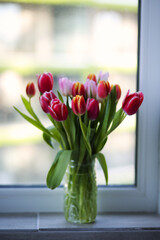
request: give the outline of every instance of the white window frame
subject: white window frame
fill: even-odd
[[[120,187],[98,188],[98,212],[158,212],[160,208],[160,191],[158,181],[160,182],[159,173],[160,169],[159,164],[159,144],[160,110],[159,104],[160,102],[160,91],[158,86],[160,86],[160,30],[159,26],[160,20],[160,0],[141,0],[140,44],[139,84],[139,88],[144,94],[144,102],[139,112],[138,121],[138,140],[137,183],[137,187]],[[0,188],[0,212],[63,212],[63,188],[58,188],[54,190],[50,190],[46,188]]]

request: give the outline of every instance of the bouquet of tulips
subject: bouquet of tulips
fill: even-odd
[[[43,132],[43,139],[50,147],[54,148],[54,140],[58,142],[61,149],[57,154],[53,163],[48,173],[47,180],[47,186],[52,189],[56,188],[60,184],[62,180],[68,165],[75,152],[77,156],[77,165],[79,170],[87,154],[92,159],[98,159],[99,162],[103,170],[106,182],[108,182],[108,175],[107,166],[104,155],[100,152],[107,141],[109,135],[113,130],[117,128],[127,115],[135,114],[142,103],[143,99],[143,92],[137,92],[132,94],[128,91],[123,101],[122,106],[117,112],[116,107],[121,95],[121,89],[119,85],[111,86],[108,80],[109,73],[100,72],[97,77],[95,74],[88,74],[85,84],[78,82],[73,82],[66,77],[60,78],[59,83],[60,93],[58,90],[56,95],[53,91],[54,80],[51,73],[43,73],[38,76],[38,87],[40,94],[39,100],[42,109],[50,120],[52,125],[46,128],[39,119],[31,105],[31,100],[35,93],[36,92],[34,83],[28,83],[26,89],[26,93],[29,99],[27,99],[23,96],[21,96],[24,105],[30,116],[23,113],[15,107],[16,111],[25,119]],[[66,97],[66,102],[62,96],[62,95]]]

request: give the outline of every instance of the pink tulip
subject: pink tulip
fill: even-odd
[[[87,97],[91,98],[89,97],[91,97],[95,98],[97,93],[97,87],[95,81],[87,79],[84,85],[85,87],[85,89]]]
[[[30,98],[34,96],[36,92],[35,86],[33,82],[29,83],[28,83],[26,87],[26,93],[29,98]]]
[[[98,85],[97,89],[98,97],[103,99],[107,97],[111,90],[110,85],[108,81],[106,82],[103,80],[101,80]]]
[[[102,80],[107,81],[108,81],[109,76],[109,72],[102,73],[104,72],[100,71],[97,77],[97,80],[98,82]]]
[[[50,104],[51,100],[57,98],[55,94],[54,95],[53,91],[48,91],[50,92],[44,92],[42,96],[39,98],[40,102],[40,104],[42,108],[45,113],[49,113],[49,111],[48,107]]]
[[[72,96],[80,95],[81,97],[81,95],[85,96],[85,89],[84,85],[79,82],[75,82],[72,87]]]
[[[138,92],[131,94],[129,94],[130,90],[128,90],[127,94],[123,101],[122,106],[123,109],[126,114],[131,115],[135,114],[138,110],[142,103],[144,98],[144,96],[142,92]]]
[[[87,80],[91,80],[95,82],[97,85],[96,75],[94,74],[90,74],[87,76]]]
[[[99,113],[99,105],[98,101],[92,98],[89,99],[88,97],[86,106],[88,114],[88,118],[91,120],[94,120],[98,117]]]
[[[54,98],[56,99],[52,99],[50,103],[50,106],[48,106],[49,112],[51,116],[52,116],[54,120],[59,121],[63,121],[67,119],[68,115],[68,110],[66,105],[59,100],[60,99]]]
[[[79,116],[84,114],[86,111],[86,104],[83,96],[80,96],[79,95],[75,96],[72,100],[72,109],[74,113],[74,114]]]
[[[40,92],[43,93],[46,91],[48,92],[49,91],[53,89],[54,81],[52,74],[49,72],[48,73],[44,73],[39,75],[38,78],[38,87]]]
[[[63,96],[67,96],[72,95],[72,88],[73,82],[66,77],[63,77],[59,79],[59,85],[61,92]]]

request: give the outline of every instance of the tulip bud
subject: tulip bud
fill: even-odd
[[[39,98],[40,102],[40,104],[42,108],[45,113],[49,113],[49,111],[48,107],[50,104],[51,100],[57,98],[55,94],[54,95],[53,91],[48,91],[50,92],[44,92],[42,96]]]
[[[88,114],[88,118],[91,120],[95,120],[98,116],[99,112],[99,105],[98,101],[92,98],[90,100],[88,97],[86,106]]]
[[[57,98],[53,99],[52,99],[50,103],[50,106],[48,106],[49,112],[51,116],[52,116],[54,120],[59,121],[63,121],[67,119],[68,115],[68,111],[67,106],[63,103]]]
[[[26,93],[29,98],[30,98],[34,96],[36,92],[35,86],[33,82],[29,83],[28,83],[26,87]]]
[[[121,96],[121,89],[119,85],[117,84],[115,85],[116,91],[116,96],[117,100],[119,100]],[[111,89],[112,91],[113,86],[112,84]]]
[[[122,106],[122,108],[126,114],[131,115],[135,114],[138,110],[142,103],[143,102],[144,96],[142,92],[138,92],[131,94],[129,94],[130,90],[128,90],[127,94],[123,101]]]
[[[79,95],[75,96],[72,100],[72,109],[75,114],[81,116],[79,115],[83,115],[86,111],[86,104],[83,96],[80,96]]]
[[[72,87],[72,94],[73,96],[80,95],[81,97],[81,95],[85,96],[85,89],[84,85],[78,82],[75,82]]]
[[[73,82],[66,77],[62,77],[64,78],[60,78],[59,81],[59,85],[62,95],[67,96],[72,95],[72,88]]]
[[[108,81],[106,82],[103,80],[101,80],[98,85],[97,89],[98,95],[98,97],[103,99],[107,97],[111,90],[110,85]]]
[[[91,97],[95,98],[97,93],[97,88],[96,83],[92,80],[87,79],[84,85],[85,87],[85,89],[87,97],[91,98],[89,97]]]
[[[93,81],[97,84],[96,75],[94,74],[89,74],[87,77],[88,80],[92,80]]]
[[[53,89],[54,81],[52,74],[49,72],[48,73],[44,73],[39,75],[38,78],[38,87],[40,92],[43,93],[46,91],[48,92]]]

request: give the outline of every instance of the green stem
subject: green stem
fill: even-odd
[[[55,127],[56,127],[60,134],[63,147],[63,149],[68,149],[68,146],[65,134],[63,131],[61,124],[61,123],[55,121],[50,114],[47,114],[48,117]]]
[[[68,132],[66,127],[65,126],[64,122],[62,120],[62,124],[67,136],[68,142],[71,150],[72,148],[73,150],[73,147],[70,136]]]

